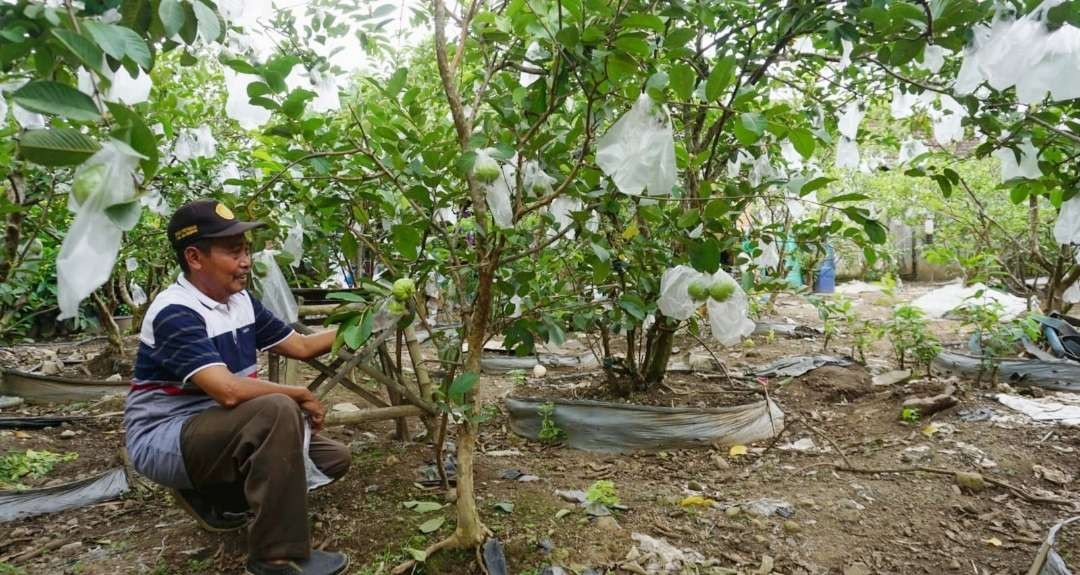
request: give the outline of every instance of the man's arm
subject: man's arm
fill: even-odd
[[[260,396],[278,393],[286,395],[298,403],[301,409],[309,415],[313,431],[319,431],[322,427],[326,410],[316,396],[306,388],[281,385],[270,382],[235,375],[222,365],[212,365],[197,371],[189,379],[224,407],[230,409],[246,401]]]
[[[338,330],[334,328],[316,334],[304,335],[294,331],[290,336],[270,349],[275,353],[293,359],[306,360],[320,356],[330,351]]]

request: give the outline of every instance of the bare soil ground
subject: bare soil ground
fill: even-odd
[[[1080,513],[1080,429],[1034,423],[992,400],[992,391],[962,381],[959,406],[918,421],[900,421],[901,403],[908,397],[932,393],[940,383],[915,380],[889,387],[871,386],[871,374],[892,368],[887,342],[880,342],[869,352],[868,366],[823,367],[795,379],[769,381],[769,394],[783,408],[790,424],[778,442],[752,445],[746,455],[733,455],[725,448],[612,455],[591,453],[527,441],[510,433],[505,411],[483,427],[476,478],[483,520],[505,545],[511,574],[539,573],[550,564],[575,572],[633,573],[638,565],[625,560],[637,544],[630,536],[638,532],[699,553],[709,562],[686,572],[815,574],[922,573],[1014,574],[1026,572],[1049,526]],[[3,524],[0,540],[0,573],[169,574],[243,572],[244,534],[205,534],[174,505],[166,491],[143,481],[122,500]],[[385,573],[412,549],[420,549],[453,530],[453,506],[422,515],[403,506],[404,501],[446,501],[441,490],[420,487],[418,470],[434,461],[430,445],[392,440],[393,423],[330,429],[329,434],[353,447],[354,466],[344,479],[310,495],[309,513],[316,546],[347,551],[353,559],[352,574]],[[0,455],[29,449],[79,453],[77,460],[58,464],[46,477],[25,482],[37,486],[73,480],[117,465],[123,438],[120,402],[16,408],[3,414],[75,413],[96,416],[65,428],[0,432]],[[722,405],[755,400],[761,390],[721,377],[681,373],[670,376],[665,389],[639,399],[653,404]],[[483,399],[499,407],[505,395],[594,396],[602,379],[597,372],[553,370],[540,382],[510,375],[483,378]],[[762,335],[746,346],[715,352],[735,371],[785,356],[820,352],[821,340]],[[613,481],[624,510],[599,520],[556,495],[555,490],[585,489],[600,478]],[[1065,505],[1032,502],[996,485],[977,492],[961,489],[949,475],[896,471],[918,465],[976,472],[1009,483],[1028,495],[1066,500]],[[480,573],[474,552],[448,552],[431,557],[417,572],[455,574]],[[815,308],[793,296],[782,296],[772,316],[820,327]],[[862,317],[884,319],[893,300],[877,294],[863,294],[856,307]],[[1080,522],[1063,531],[1061,553],[1076,566],[1080,558]],[[762,499],[784,500],[794,513],[753,516],[747,504]],[[947,342],[963,341],[957,322],[935,321],[932,329]],[[0,359],[32,368],[36,351],[8,348]],[[92,356],[100,342],[48,345],[53,349]],[[434,533],[423,535],[417,526],[441,514],[447,521]],[[689,494],[717,501],[715,506],[681,506]],[[328,404],[363,401],[346,391],[334,391]],[[539,478],[525,482],[501,478],[511,468]],[[899,298],[907,301],[933,286],[908,286]],[[845,352],[849,344],[842,336],[830,353]],[[698,344],[680,340],[679,347],[688,352]],[[69,428],[75,437],[60,437]],[[859,471],[839,470],[848,464]]]

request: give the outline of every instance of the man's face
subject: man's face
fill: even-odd
[[[214,239],[208,253],[200,252],[194,248],[189,248],[189,265],[193,273],[197,273],[205,285],[226,296],[240,292],[246,288],[251,266],[251,261],[248,244],[244,235]],[[196,254],[190,254],[192,250]]]

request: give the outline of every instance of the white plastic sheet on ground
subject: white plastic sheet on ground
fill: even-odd
[[[258,128],[268,122],[271,116],[271,111],[267,109],[251,104],[247,91],[248,83],[260,80],[257,76],[249,74],[239,74],[227,66],[224,70],[224,74],[228,96],[225,109],[227,115],[236,120],[242,128],[250,130]]]
[[[261,296],[260,301],[272,313],[281,320],[291,324],[298,320],[298,306],[286,280],[274,257],[276,252],[272,250],[264,250],[252,255],[252,261],[264,264],[266,269],[266,275],[258,277]]]
[[[142,156],[121,141],[109,140],[76,170],[68,205],[76,216],[63,241],[57,260],[58,303],[61,312],[58,319],[66,319],[77,316],[79,303],[109,279],[119,251],[123,232],[132,229],[138,221],[140,213],[139,205],[136,201],[134,175]]]
[[[857,137],[859,126],[865,113],[858,101],[851,101],[845,107],[838,120],[838,130],[841,135],[850,140],[855,140]]]
[[[1062,245],[1076,244],[1080,244],[1080,195],[1077,195],[1062,204],[1059,215],[1055,223],[1054,232],[1054,236],[1057,242]]]
[[[579,199],[561,196],[552,201],[550,208],[550,212],[557,225],[557,230],[550,230],[548,235],[555,235],[574,223],[570,213],[582,210],[583,204]],[[566,235],[567,238],[574,239],[576,235],[574,230],[570,230]]]
[[[1037,179],[1043,175],[1038,165],[1038,156],[1039,152],[1033,145],[1030,138],[1025,138],[1018,147],[1020,158],[1018,163],[1017,156],[1013,149],[1006,147],[1000,148],[993,153],[1000,160],[1000,171],[1002,183],[1014,179]]]
[[[836,152],[835,167],[842,169],[857,169],[860,164],[860,155],[857,143],[853,140],[844,137],[840,137],[836,147]]]
[[[516,170],[512,165],[506,164],[500,167],[500,176],[490,183],[482,184],[485,190],[485,195],[489,210],[497,227],[505,229],[513,227],[513,212],[511,191],[516,177]]]
[[[1015,18],[1008,7],[1001,7],[990,26],[978,25],[973,30],[973,42],[965,49],[963,62],[955,87],[958,94],[970,93],[984,81],[997,90],[1004,90],[1015,86],[1017,97],[1024,104],[1038,103],[1049,94],[1052,101],[1062,101],[1080,97],[1080,75],[1075,73],[1080,67],[1080,29],[1068,23],[1063,23],[1052,32],[1048,26],[1048,10],[1061,4],[1064,0],[1047,0],[1023,17]]]
[[[984,284],[978,283],[965,287],[959,283],[952,283],[930,292],[912,301],[911,305],[923,311],[930,318],[942,318],[951,312],[960,308],[971,305],[984,305],[992,301],[1000,303],[1003,309],[1000,321],[1010,321],[1027,311],[1027,304],[1025,300],[1016,296],[986,287]],[[983,292],[981,297],[975,297],[979,290]]]
[[[731,276],[721,269],[711,276],[684,265],[679,265],[667,270],[661,278],[660,295],[657,306],[665,316],[680,321],[690,318],[702,304],[692,300],[687,291],[690,284],[698,280],[710,283],[717,281],[727,281],[735,285],[735,290],[728,300],[720,303],[710,298],[706,304],[713,336],[717,341],[728,346],[736,344],[744,337],[752,333],[756,324],[748,318],[749,310],[748,297],[738,284]]]
[[[900,163],[906,163],[929,151],[927,147],[919,140],[910,137],[901,144],[897,161]]]
[[[648,189],[649,195],[669,195],[676,183],[675,151],[672,125],[666,108],[657,104],[646,94],[642,94],[632,108],[610,128],[598,142],[596,157],[597,164],[613,181],[621,193],[638,196]]]
[[[640,533],[634,533],[630,536],[643,556],[639,559],[648,575],[673,575],[698,571],[695,567],[705,562],[705,558],[698,552],[690,549],[679,549],[663,539],[659,539]]]
[[[1068,426],[1080,426],[1080,395],[1059,392],[1050,394],[1040,398],[1030,398],[1001,393],[996,395],[997,401],[1010,408],[1025,414],[1033,420],[1043,422],[1053,422]]]
[[[933,133],[935,141],[942,145],[961,140],[964,134],[962,123],[963,118],[967,116],[967,111],[960,103],[950,96],[942,94],[939,99],[939,107],[931,107],[928,112],[933,122]]]

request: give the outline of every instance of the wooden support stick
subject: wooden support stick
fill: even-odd
[[[420,408],[412,405],[402,405],[379,408],[366,409],[355,412],[331,412],[326,415],[326,425],[351,425],[375,421],[395,419],[403,417],[419,417],[425,413]]]

